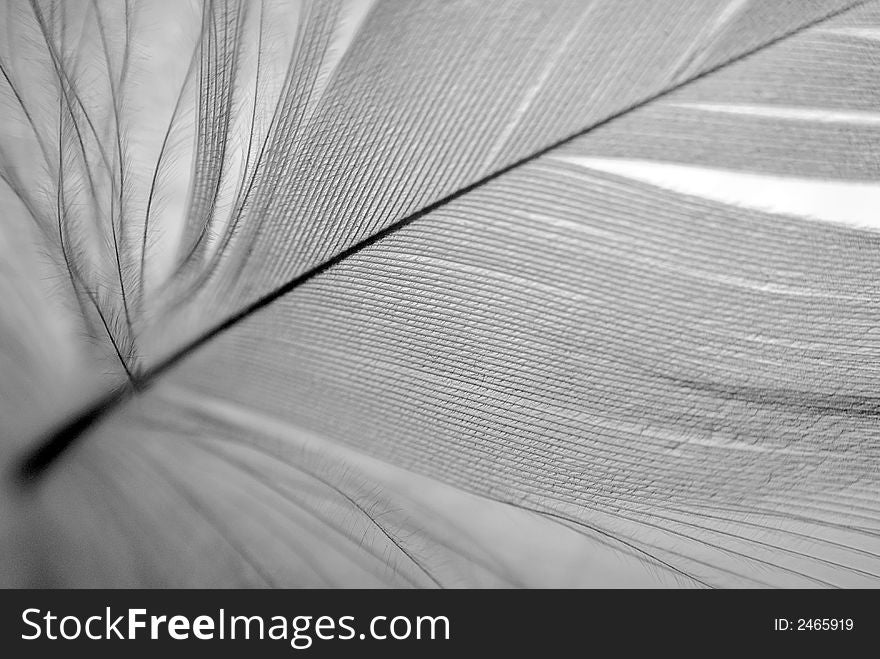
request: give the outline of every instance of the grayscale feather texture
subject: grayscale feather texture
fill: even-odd
[[[880,1],[827,0],[289,1],[205,0],[201,3],[7,0],[0,30],[0,218],[0,458],[6,474],[0,521],[4,584],[86,586],[877,586],[880,582],[880,299],[878,295],[880,123]],[[22,486],[15,467],[96,400],[103,400],[90,424],[34,480]]]

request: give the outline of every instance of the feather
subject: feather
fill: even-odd
[[[0,46],[0,103],[12,119],[0,134],[3,218],[0,329],[0,403],[7,473],[0,536],[12,559],[5,582],[71,585],[422,586],[862,586],[880,583],[876,294],[878,95],[876,77],[880,8],[878,0],[589,2],[205,1],[200,5],[34,2],[4,9],[17,29]]]

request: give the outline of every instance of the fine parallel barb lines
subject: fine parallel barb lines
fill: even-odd
[[[199,0],[193,3],[33,0],[0,8],[0,295],[0,471],[0,547],[12,557],[0,569],[0,584],[81,586],[408,587],[660,586],[682,588],[854,588],[880,584],[880,276],[878,272],[880,180],[880,0],[467,0],[409,3],[392,0]]]
[[[871,1],[862,0],[815,18],[756,47],[728,59],[617,112],[600,121],[555,141],[467,185],[390,225],[305,272],[256,300],[176,351],[161,362],[145,370],[132,379],[131,386],[113,391],[50,434],[19,464],[18,472],[25,482],[30,482],[63,453],[65,449],[96,421],[131,395],[132,390],[141,390],[157,377],[203,345],[261,309],[344,261],[418,220],[507,174],[561,148],[579,138],[680,89],[711,75],[773,45]]]

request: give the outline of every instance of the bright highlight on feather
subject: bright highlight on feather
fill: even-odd
[[[786,178],[688,166],[660,162],[582,157],[560,157],[564,161],[591,169],[617,174],[671,190],[736,206],[782,215],[792,215],[810,219],[834,222],[865,229],[880,230],[880,184]],[[824,115],[819,121],[833,120]]]

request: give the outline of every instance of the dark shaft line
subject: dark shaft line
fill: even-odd
[[[680,82],[632,104],[599,121],[554,142],[465,186],[388,226],[301,274],[253,302],[184,346],[154,366],[143,371],[129,384],[112,391],[50,433],[19,463],[15,473],[16,480],[24,484],[34,484],[84,432],[134,393],[148,387],[159,376],[218,335],[287,294],[337,265],[412,223],[487,184],[619,118],[731,65],[828,20],[868,3],[873,0],[859,0],[849,5],[830,12]]]

